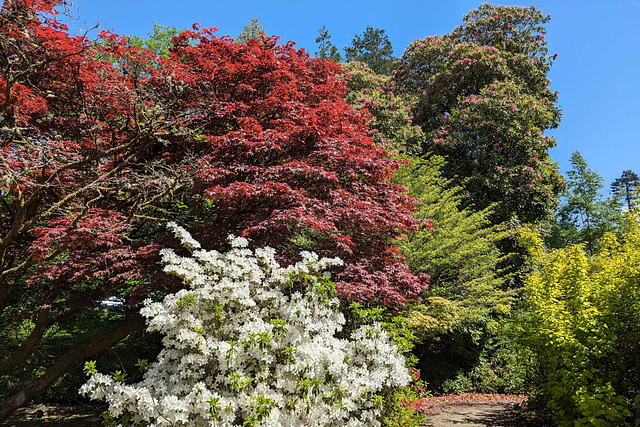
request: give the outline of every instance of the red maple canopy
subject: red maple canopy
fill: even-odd
[[[417,225],[410,214],[414,201],[388,180],[398,163],[373,144],[364,118],[343,101],[344,85],[337,77],[341,67],[268,37],[241,45],[198,26],[175,37],[169,59],[130,45],[125,38],[103,31],[98,41],[68,34],[66,26],[55,19],[61,0],[5,0],[0,13],[0,314],[3,330],[10,330],[30,318],[34,326],[26,340],[1,352],[0,374],[10,371],[27,360],[50,327],[63,320],[68,325],[99,298],[115,293],[128,297],[131,305],[146,297],[151,290],[166,289],[172,282],[160,272],[158,249],[177,244],[164,227],[170,219],[186,227],[208,248],[225,248],[227,234],[245,235],[254,244],[276,247],[284,262],[294,262],[302,248],[327,256],[340,256],[346,264],[332,273],[341,297],[399,307],[427,287],[427,280],[411,275],[393,241]],[[129,323],[63,355],[0,410],[0,419],[49,385],[73,363],[115,343],[143,322],[131,311]]]

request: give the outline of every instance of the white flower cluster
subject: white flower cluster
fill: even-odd
[[[199,426],[379,426],[380,402],[377,394],[385,387],[406,385],[410,379],[402,356],[379,325],[360,327],[347,339],[336,338],[336,333],[342,330],[344,316],[337,310],[338,300],[328,296],[332,285],[322,271],[328,267],[342,264],[341,259],[319,259],[316,254],[303,252],[301,262],[285,268],[277,264],[273,248],[250,250],[245,239],[230,236],[231,250],[225,254],[204,250],[185,230],[172,223],[170,227],[192,252],[192,257],[180,257],[171,250],[161,251],[165,271],[181,278],[188,288],[166,296],[161,303],[146,301],[140,313],[147,318],[148,330],[164,333],[163,349],[140,383],[125,385],[106,375],[94,374],[79,392],[94,399],[107,400],[112,416],[130,415],[133,425],[168,426],[180,425]]]

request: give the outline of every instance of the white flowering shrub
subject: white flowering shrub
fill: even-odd
[[[385,388],[406,385],[410,379],[403,357],[378,324],[360,327],[347,340],[336,337],[346,320],[339,310],[334,287],[323,270],[342,263],[339,259],[318,258],[314,253],[302,252],[302,262],[282,268],[275,259],[275,251],[270,248],[248,249],[246,239],[230,237],[232,249],[226,253],[203,250],[187,231],[170,222],[169,226],[192,253],[192,257],[182,257],[168,249],[161,252],[165,271],[180,277],[188,288],[166,296],[162,302],[145,301],[141,313],[147,320],[147,330],[164,333],[163,350],[139,383],[127,385],[108,375],[94,373],[79,392],[94,399],[107,400],[112,416],[127,418],[132,425],[169,426],[379,426],[381,399],[378,393]]]

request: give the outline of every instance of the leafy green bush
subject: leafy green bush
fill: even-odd
[[[498,268],[499,263],[506,257],[497,249],[497,243],[508,235],[504,226],[492,226],[488,218],[492,212],[490,208],[478,212],[462,208],[462,201],[466,196],[459,187],[451,187],[451,182],[443,178],[441,171],[445,160],[441,157],[433,156],[428,159],[407,158],[412,164],[396,172],[395,179],[408,188],[410,194],[422,200],[414,214],[420,221],[429,220],[433,229],[425,227],[415,233],[410,234],[399,245],[413,273],[428,273],[431,277],[429,290],[425,292],[427,309],[425,314],[440,320],[454,316],[457,320],[453,323],[473,323],[490,313],[507,313],[511,302],[510,294],[502,290],[504,278]],[[450,301],[455,307],[448,306],[444,300]]]
[[[430,289],[423,293],[423,301],[406,310],[404,315],[418,342],[414,352],[420,360],[419,366],[425,378],[434,390],[456,392],[497,390],[502,391],[512,388],[502,373],[511,368],[504,367],[492,377],[498,382],[494,385],[482,384],[486,377],[478,375],[478,380],[471,380],[474,370],[498,367],[492,359],[498,355],[496,351],[504,340],[499,334],[503,318],[510,313],[512,294],[504,290],[506,274],[498,267],[506,259],[496,245],[509,234],[504,226],[490,225],[491,209],[476,211],[462,208],[464,194],[459,187],[452,187],[450,180],[444,179],[441,172],[445,160],[437,155],[427,159],[407,158],[412,164],[396,172],[395,179],[407,187],[411,195],[420,198],[421,202],[414,214],[418,219],[431,221],[433,229],[425,228],[409,235],[399,246],[413,272],[430,274]]]
[[[421,402],[420,396],[409,386],[385,390],[384,395],[384,403],[382,413],[382,424],[386,427],[418,427],[424,425],[425,420],[424,416],[420,413],[419,409]]]
[[[540,238],[532,233],[523,232],[523,240],[540,267],[525,279],[525,294],[528,311],[522,318],[519,327],[520,341],[536,356],[540,371],[540,393],[547,397],[547,404],[559,426],[622,425],[640,421],[638,414],[633,415],[634,406],[637,401],[640,378],[640,242],[640,231],[637,226],[619,241],[611,234],[604,234],[596,253],[591,257],[586,254],[584,247],[579,245],[544,253]]]

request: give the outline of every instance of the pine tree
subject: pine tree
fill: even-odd
[[[624,170],[620,178],[617,178],[611,185],[611,190],[614,194],[622,196],[626,202],[627,211],[631,211],[635,210],[636,189],[640,180],[637,174],[630,170]]]
[[[330,40],[331,36],[327,28],[323,24],[323,27],[318,29],[317,30],[319,34],[315,41],[318,44],[319,50],[316,54],[317,57],[325,59],[330,59],[338,63],[342,62],[343,59],[339,52],[338,48],[332,44]]]
[[[351,46],[345,47],[345,59],[347,62],[356,61],[363,62],[376,73],[388,75],[392,73],[395,68],[395,64],[396,60],[393,56],[393,48],[384,29],[374,28],[368,25],[363,34],[356,34],[352,42]]]
[[[265,31],[264,27],[259,23],[260,16],[251,20],[248,24],[243,27],[243,31],[238,35],[235,41],[238,43],[246,43],[253,39],[260,40],[261,36]]]

